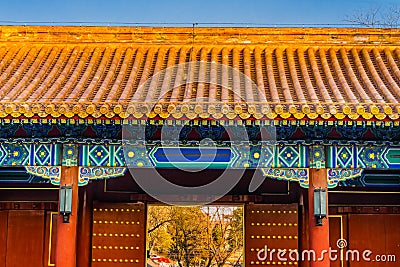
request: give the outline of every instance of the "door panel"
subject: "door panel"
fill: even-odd
[[[338,240],[342,239],[347,240],[348,240],[347,235],[347,229],[346,225],[347,223],[347,219],[346,215],[330,215],[329,218],[329,227],[330,247],[334,250],[338,250],[338,254],[334,255],[339,259],[332,261],[331,262],[331,267],[340,267],[347,266],[343,260],[343,263],[340,259],[340,249],[338,246]],[[346,248],[342,248],[342,253],[346,253]]]
[[[385,215],[385,219],[386,241],[385,245],[386,249],[386,254],[395,254],[396,260],[396,262],[388,262],[387,261],[386,266],[396,266],[398,267],[400,264],[400,228],[399,230],[400,224],[400,214],[395,214],[397,215],[391,214],[393,215]]]
[[[362,267],[367,265],[373,267],[399,267],[398,262],[379,262],[374,259],[378,255],[397,254],[395,259],[400,260],[400,233],[398,228],[400,221],[400,215],[376,214],[351,214],[349,217],[349,242],[348,249],[355,249],[359,251],[361,256],[364,250],[369,250],[373,253],[368,257],[372,260],[366,263],[360,255],[360,261],[349,261],[351,267]]]
[[[384,223],[385,221],[383,216],[379,216],[370,214],[349,214],[349,232],[348,249],[362,251],[368,249],[381,254],[385,252],[385,242],[384,235],[385,237]],[[366,264],[366,262],[361,260],[357,261],[353,261],[350,257],[348,260],[351,267],[364,267]],[[367,265],[373,267],[379,267],[383,264],[378,263],[371,262]]]
[[[275,266],[281,266],[285,263],[278,260],[277,255],[278,250],[282,250],[286,249],[287,253],[283,257],[289,259],[287,260],[293,264],[290,265],[298,265],[298,261],[291,261],[289,258],[289,251],[294,250],[298,250],[298,204],[247,204],[245,210],[245,260],[246,266],[262,265]],[[265,250],[265,246],[267,246],[268,252],[267,259],[263,260],[258,258],[258,253],[260,252],[261,259],[264,255],[260,250]],[[272,258],[270,258],[272,248],[276,251]]]
[[[7,244],[7,225],[8,211],[0,211],[0,267],[5,267],[6,262]]]
[[[145,266],[146,251],[145,240],[146,233],[145,204],[115,203],[94,203],[93,216],[92,251],[92,267],[133,266]]]
[[[6,264],[7,267],[24,267],[28,266],[33,267],[39,267],[43,266],[44,228],[44,211],[28,210],[10,210],[8,213],[7,249]]]

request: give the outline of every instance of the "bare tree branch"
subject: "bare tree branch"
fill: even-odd
[[[368,10],[359,10],[355,11],[352,15],[347,15],[344,21],[349,22],[356,25],[364,27],[376,27],[395,28],[399,27],[400,23],[400,7],[395,5],[389,6],[385,8],[379,7],[373,7]]]
[[[380,19],[380,15],[381,15],[380,11],[381,7],[375,7],[367,11],[357,10],[353,15],[349,16],[344,20],[361,26],[370,27],[374,27],[381,24],[382,22]]]
[[[395,6],[393,6],[384,12],[382,12],[382,16],[384,19],[384,24],[383,26],[390,28],[394,28],[399,26],[400,18],[400,11],[399,7]]]

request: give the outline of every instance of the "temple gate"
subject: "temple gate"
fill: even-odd
[[[245,204],[246,265],[282,265],[281,261],[264,261],[256,258],[265,241],[274,249],[313,249],[318,254],[344,238],[347,243],[340,252],[374,246],[376,254],[399,255],[399,230],[394,227],[399,220],[400,120],[400,31],[396,29],[326,29],[172,28],[1,26],[0,34],[0,267],[45,266],[79,267],[94,266],[144,266],[146,259],[145,234],[146,204],[160,203],[155,196],[165,193],[161,187],[154,195],[140,186],[140,181],[150,181],[157,185],[155,173],[169,174],[170,181],[190,186],[217,181],[223,169],[241,174],[240,178],[217,203]],[[302,266],[363,266],[361,262],[324,260],[289,262]],[[177,172],[184,169],[204,171],[199,174]],[[168,195],[180,200],[181,194],[168,191]],[[398,266],[396,262],[387,261],[385,266]],[[144,175],[134,175],[140,169]]]

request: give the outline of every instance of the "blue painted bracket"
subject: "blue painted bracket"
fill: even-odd
[[[128,168],[122,167],[79,167],[79,171],[78,186],[84,186],[88,184],[90,180],[103,179],[113,178],[123,176]],[[61,166],[26,166],[26,171],[31,174],[37,176],[44,178],[50,179],[50,182],[54,185],[60,185],[61,171]]]
[[[281,180],[298,182],[302,188],[309,188],[309,169],[307,168],[280,169],[263,168],[261,170],[263,174],[266,178],[273,179]],[[337,169],[327,168],[327,176],[328,188],[335,188],[341,180],[342,181],[358,178],[362,173],[362,169]]]

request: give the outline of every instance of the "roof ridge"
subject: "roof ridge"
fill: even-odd
[[[215,45],[220,44],[242,45],[249,44],[277,44],[281,43],[296,44],[329,44],[336,45],[340,44],[344,45],[355,44],[363,45],[368,44],[390,44],[397,45],[400,41],[400,29],[366,28],[232,28],[210,27],[198,27],[194,28],[184,27],[120,27],[114,26],[110,27],[100,26],[0,26],[0,42],[47,43],[114,43],[171,44],[211,44]]]

